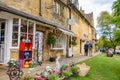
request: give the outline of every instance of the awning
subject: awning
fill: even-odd
[[[29,19],[37,21],[41,23],[49,25],[55,27],[53,28],[57,28],[65,34],[67,35],[74,36],[76,35],[74,33],[63,26],[61,26],[57,24],[47,20],[40,17],[29,14],[19,10],[13,8],[6,5],[2,3],[0,3],[0,11],[8,12],[9,13],[23,17]]]
[[[57,28],[65,34],[71,36],[75,36],[77,35],[70,30],[66,30],[59,28]]]

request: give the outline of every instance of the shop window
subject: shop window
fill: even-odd
[[[33,32],[34,28],[33,30],[34,23],[26,20],[24,20],[22,18],[21,23],[21,32],[20,41],[25,42],[32,42],[33,40]]]
[[[55,44],[51,44],[51,49],[56,50],[63,50],[64,42],[64,36],[63,35],[60,31],[56,30],[55,33],[55,37],[56,41]]]
[[[19,19],[18,18],[14,18],[13,21],[13,26],[12,39],[12,45],[13,47],[17,47],[18,45],[18,38],[19,26]]]

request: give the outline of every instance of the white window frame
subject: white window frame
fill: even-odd
[[[36,27],[36,23],[34,21],[31,20],[28,20],[24,18],[18,18],[19,20],[18,26],[19,28],[18,28],[18,46],[12,46],[12,44],[11,44],[11,49],[13,49],[14,48],[15,49],[15,48],[18,49],[20,44],[19,43],[20,43],[20,36],[21,36],[21,21],[22,19],[27,21],[27,34],[28,34],[28,27],[29,25],[28,24],[29,22],[32,22],[33,23],[33,40],[32,43],[33,43],[33,48],[34,48],[35,39],[34,38],[35,38],[35,27]],[[12,20],[12,31],[13,31],[13,20]],[[14,19],[14,18],[13,18]],[[13,35],[13,34],[12,34]],[[13,39],[13,38],[12,38]]]
[[[62,33],[58,33],[59,36],[56,35],[56,42],[53,46],[53,44],[51,44],[51,50],[64,50],[64,41],[63,37],[64,37]],[[57,31],[56,30],[56,32],[57,32]],[[56,33],[55,32],[55,34],[56,34]]]

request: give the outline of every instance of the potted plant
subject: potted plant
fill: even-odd
[[[57,74],[53,74],[49,75],[47,79],[50,80],[58,80],[58,78],[59,78]]]
[[[32,60],[33,61],[30,61],[29,69],[30,68],[32,68],[36,66],[38,64],[36,62]]]
[[[65,78],[62,80],[69,80],[71,75],[72,75],[72,72],[65,70],[62,72],[62,76]]]
[[[49,61],[51,62],[55,62],[56,60],[56,59],[55,55],[51,54],[50,57]]]
[[[50,44],[55,44],[56,40],[54,33],[50,32],[49,31],[48,36],[47,42],[50,46]]]
[[[10,67],[11,67],[15,65],[15,61],[13,60],[9,60],[8,64],[7,62],[9,68]]]
[[[47,39],[47,43],[49,48],[50,48],[50,46],[54,45],[56,41],[55,34],[53,32],[50,32],[48,33],[48,39]],[[49,60],[50,62],[55,62],[55,57],[53,55],[51,55]],[[49,51],[49,50],[48,51]],[[48,52],[49,53],[49,52]]]
[[[75,66],[73,66],[72,65],[71,70],[73,74],[72,75],[73,77],[77,76],[79,71],[80,71],[79,67]]]
[[[78,44],[77,43],[74,39],[72,42],[72,46],[73,44],[74,46]]]
[[[25,74],[21,79],[22,80],[34,80],[33,76],[29,74]]]

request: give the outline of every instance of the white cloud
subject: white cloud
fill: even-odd
[[[102,11],[107,11],[111,13],[111,9],[113,1],[116,1],[114,0],[79,0],[79,3],[81,7],[82,5],[82,9],[85,10],[85,13],[89,13],[93,12],[94,16],[95,28],[97,24],[97,18],[100,14]]]

